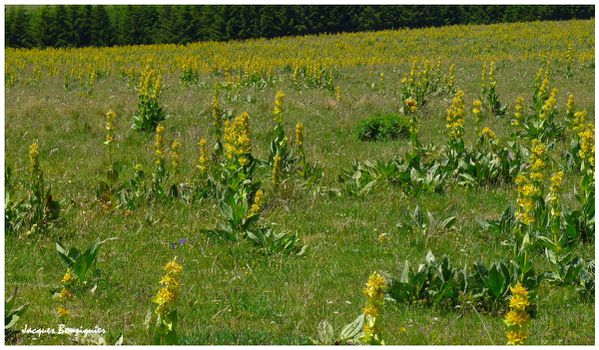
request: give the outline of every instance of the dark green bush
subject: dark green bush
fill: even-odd
[[[409,135],[409,119],[396,114],[377,114],[359,122],[356,128],[356,135],[359,140],[364,141],[369,141],[392,140],[400,138],[407,138]]]

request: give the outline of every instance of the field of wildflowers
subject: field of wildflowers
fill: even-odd
[[[6,49],[5,162],[5,263],[7,344],[594,344],[594,99],[594,19],[435,28],[196,44],[70,49]],[[102,335],[25,334],[21,328],[56,328],[61,323],[74,327],[106,329]]]

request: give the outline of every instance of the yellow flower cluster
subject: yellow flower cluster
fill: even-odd
[[[548,70],[545,74],[545,76],[539,88],[537,95],[540,98],[544,98],[547,92],[547,90],[549,86],[549,83]]]
[[[136,163],[134,167],[135,172],[137,177],[140,177],[143,173],[143,164],[141,163]]]
[[[75,277],[71,271],[72,270],[68,269],[61,281],[63,285],[70,285],[75,281]]]
[[[368,281],[366,284],[363,292],[367,299],[366,304],[363,309],[363,313],[366,318],[363,328],[364,337],[369,343],[374,339],[381,340],[379,327],[378,326],[378,320],[380,317],[384,301],[384,297],[387,290],[387,285],[384,277],[377,272],[373,272],[370,276]]]
[[[556,103],[557,89],[553,88],[550,95],[543,105],[539,117],[542,120],[546,120],[548,116],[549,116],[553,113]]]
[[[105,143],[106,145],[110,146],[110,145],[114,140],[115,119],[116,117],[115,113],[111,110],[109,110],[106,114],[105,119],[106,117],[106,125],[105,125],[107,132]]]
[[[37,176],[41,171],[39,159],[39,143],[35,142],[29,146],[29,154],[30,168],[32,175]]]
[[[532,224],[535,220],[534,211],[534,207],[536,199],[540,194],[540,189],[534,185],[536,184],[529,182],[528,178],[522,175],[518,175],[515,180],[517,187],[518,198],[517,199],[517,206],[515,216],[519,221],[526,225]]]
[[[162,166],[164,161],[164,135],[163,135],[165,130],[164,126],[162,124],[158,124],[156,128],[156,132],[154,149],[155,161],[155,165],[158,167]]]
[[[514,111],[514,117],[510,123],[514,126],[519,126],[522,124],[523,120],[523,116],[522,112],[524,108],[524,97],[522,96],[518,96],[518,97],[515,104]]]
[[[593,123],[588,123],[586,129],[583,131],[579,132],[578,136],[580,137],[580,146],[579,155],[588,169],[594,169],[595,140],[595,128]]]
[[[480,120],[482,117],[482,104],[481,100],[477,99],[475,99],[472,104],[472,113],[475,119]]]
[[[177,297],[178,291],[180,286],[179,277],[183,270],[183,267],[177,262],[176,257],[164,266],[166,274],[161,279],[159,283],[163,286],[152,300],[156,304],[158,305],[154,312],[157,314],[167,314]]]
[[[337,102],[341,102],[341,88],[338,84],[336,87],[335,85],[335,98]]]
[[[538,69],[535,79],[534,87],[540,86],[541,83],[543,78],[543,72],[544,72],[543,68],[539,68],[539,71]]]
[[[63,307],[64,306],[59,306],[57,309],[57,313],[59,317],[68,317],[70,314],[69,310]]]
[[[57,308],[57,313],[59,317],[68,317],[70,313],[68,309],[64,307],[66,300],[74,297],[73,293],[69,290],[76,284],[77,278],[73,273],[69,267],[63,276],[61,280],[61,288],[60,292],[55,294],[54,297],[60,300],[63,303]]]
[[[181,166],[181,160],[180,151],[181,145],[180,140],[176,139],[172,142],[170,152],[171,161],[171,165],[175,173],[176,173],[180,170]]]
[[[285,93],[282,91],[277,91],[275,98],[273,113],[274,117],[274,121],[278,124],[282,123],[283,103],[283,98],[285,97]]]
[[[580,132],[584,131],[584,130],[586,126],[586,118],[587,114],[586,110],[582,110],[584,111],[579,111],[574,113],[573,124],[572,131],[578,136]]]
[[[446,126],[449,131],[449,137],[453,140],[459,139],[463,136],[465,118],[464,105],[464,93],[462,90],[458,90],[455,96],[452,101],[451,105],[447,112],[446,122],[447,122]]]
[[[454,88],[455,84],[455,64],[452,64],[450,67],[449,71],[448,84],[448,88],[450,92],[452,92]]]
[[[411,97],[404,101],[404,103],[407,107],[409,112],[415,112],[417,109],[417,100]]]
[[[493,60],[490,64],[489,69],[489,88],[491,89],[495,88],[496,84],[495,75],[495,63]]]
[[[564,171],[559,171],[553,175],[550,179],[551,184],[550,185],[550,190],[548,198],[551,210],[550,212],[551,216],[555,217],[559,217],[561,215],[560,206],[559,193],[562,187],[564,176]]]
[[[303,147],[304,135],[304,128],[302,123],[301,122],[297,122],[295,129],[296,139],[295,139],[297,147],[301,148]]]
[[[572,94],[570,94],[567,101],[566,108],[566,114],[568,117],[572,117],[574,113],[574,95]]]
[[[249,115],[247,112],[243,112],[234,118],[232,122],[228,120],[225,121],[225,127],[224,144],[226,157],[230,160],[238,162],[239,165],[244,166],[248,165],[250,163],[251,149],[251,140],[249,126]]]
[[[198,165],[197,167],[199,171],[200,176],[203,177],[206,175],[208,168],[208,163],[209,157],[208,159],[207,143],[206,139],[202,137],[198,143],[199,147],[199,152]]]
[[[139,88],[139,94],[140,98],[146,98],[157,99],[159,95],[161,89],[162,83],[162,76],[157,74],[155,70],[148,65],[147,65],[142,72],[140,79]]]
[[[504,322],[508,328],[507,336],[508,340],[507,345],[523,345],[527,337],[526,326],[530,319],[529,315],[526,309],[530,306],[529,291],[518,282],[515,287],[510,287],[511,295],[509,302],[509,307],[510,309],[504,318]]]
[[[261,212],[263,208],[264,202],[263,204],[264,198],[264,194],[262,190],[260,188],[255,194],[253,200],[253,202],[250,208],[248,216],[249,217],[256,215]]]
[[[530,161],[531,169],[530,178],[538,184],[542,182],[544,178],[543,172],[546,167],[547,146],[537,139],[533,139],[532,143]]]
[[[481,132],[480,136],[485,138],[489,140],[495,141],[497,140],[497,136],[496,135],[489,127],[484,127],[481,131]]]
[[[282,163],[282,159],[280,155],[276,154],[273,159],[273,164],[272,173],[271,178],[272,176],[272,183],[275,188],[279,185],[281,173]]]
[[[37,81],[42,78],[64,76],[75,77],[92,71],[101,72],[107,77],[139,69],[135,64],[139,62],[158,68],[167,75],[179,74],[182,65],[201,52],[202,60],[194,60],[194,69],[199,73],[224,72],[227,67],[230,75],[267,74],[290,67],[298,70],[298,79],[302,70],[307,73],[330,72],[335,68],[374,67],[411,63],[415,59],[425,59],[430,56],[430,52],[438,52],[440,58],[469,65],[478,64],[489,60],[489,48],[493,48],[493,59],[497,62],[537,62],[541,59],[562,60],[568,55],[567,50],[556,50],[573,42],[575,60],[582,62],[594,62],[595,52],[593,45],[584,45],[594,40],[594,19],[565,21],[556,26],[551,22],[508,23],[489,25],[462,25],[434,28],[389,30],[358,33],[328,34],[303,36],[265,40],[249,40],[234,42],[200,42],[187,45],[163,45],[125,46],[75,49],[69,48],[21,49],[7,48],[5,55],[7,78],[20,82]],[[514,33],[518,33],[521,40],[514,40]],[[423,39],[427,39],[427,45],[422,45]],[[152,62],[146,60],[149,54]]]

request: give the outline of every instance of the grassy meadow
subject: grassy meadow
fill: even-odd
[[[402,114],[402,79],[410,72],[413,62],[435,66],[440,58],[440,76],[445,77],[454,64],[455,88],[463,90],[466,114],[463,139],[467,147],[477,144],[482,127],[491,128],[502,146],[511,141],[529,148],[531,140],[516,135],[512,121],[517,96],[524,96],[526,109],[531,108],[537,70],[550,65],[550,88],[557,88],[557,122],[562,124],[569,94],[574,95],[577,110],[587,110],[589,122],[595,122],[594,20],[449,27],[217,43],[107,48],[28,50],[6,49],[5,140],[5,168],[11,169],[11,200],[27,196],[30,144],[38,142],[44,179],[61,208],[60,216],[46,231],[27,234],[26,229],[5,234],[5,295],[18,286],[17,302],[30,302],[17,327],[55,328],[60,321],[56,313],[59,304],[50,290],[59,285],[67,267],[54,249],[57,238],[67,247],[86,248],[96,240],[110,239],[99,248],[96,265],[100,273],[94,280],[95,288],[79,293],[69,303],[67,326],[107,329],[106,339],[113,342],[122,333],[125,344],[147,344],[152,341],[144,325],[166,263],[176,256],[183,269],[177,302],[179,340],[184,344],[310,344],[322,320],[329,320],[336,332],[362,312],[365,300],[363,288],[373,270],[399,277],[405,261],[417,266],[430,250],[437,258],[447,254],[455,267],[469,266],[478,261],[486,263],[512,258],[512,235],[484,229],[478,221],[498,218],[518,197],[516,185],[462,186],[450,180],[441,192],[409,192],[389,182],[377,181],[367,193],[358,195],[345,192],[339,177],[355,161],[400,159],[412,146],[408,138],[368,142],[356,138],[356,123],[376,114]],[[199,138],[206,137],[211,152],[215,142],[210,108],[215,84],[219,84],[220,107],[232,116],[248,111],[253,157],[267,160],[273,132],[273,105],[277,91],[284,91],[282,123],[291,142],[297,121],[303,123],[306,161],[322,168],[323,178],[308,185],[292,174],[285,174],[279,187],[272,187],[270,167],[257,168],[255,177],[261,179],[266,203],[259,219],[262,225],[295,234],[307,249],[303,256],[258,253],[248,240],[222,241],[201,231],[218,225],[220,215],[218,199],[208,197],[186,202],[174,199],[142,204],[130,211],[115,204],[107,210],[95,194],[109,161],[105,144],[105,113],[111,109],[116,115],[112,158],[119,169],[119,182],[134,177],[134,164],[142,163],[148,177],[154,162],[155,134],[130,129],[137,108],[139,72],[148,64],[163,76],[159,101],[168,117],[163,123],[167,149],[176,137],[180,142],[181,170],[168,181],[191,184],[197,171]],[[505,311],[478,310],[467,303],[449,308],[386,300],[379,325],[386,344],[506,344]],[[573,284],[556,285],[543,281],[537,289],[536,316],[529,321],[527,344],[595,344],[594,300],[582,300]],[[455,94],[441,90],[426,95],[427,103],[415,111],[421,144],[437,146],[441,155],[448,140],[445,116]],[[471,116],[472,101],[480,96],[482,65],[495,61],[496,90],[502,104],[507,105],[506,115],[496,117],[488,110],[480,121]],[[430,228],[426,233],[410,227],[410,215],[417,205],[437,218],[457,217],[451,229]],[[316,67],[332,77],[329,85],[312,86],[301,77],[294,81],[294,67]],[[574,190],[582,175],[580,169],[566,170],[561,199],[565,206],[577,206]],[[74,340],[65,335],[21,335],[15,341],[20,344],[71,344]],[[559,168],[571,137],[555,139],[548,174]],[[594,259],[594,234],[591,242],[576,242],[570,250],[585,259]],[[531,262],[538,273],[552,270],[541,249],[537,247]],[[192,84],[184,84],[180,77],[185,68],[198,75]],[[251,84],[239,70],[261,77]]]

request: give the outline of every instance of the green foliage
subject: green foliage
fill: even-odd
[[[164,315],[155,313],[151,310],[148,310],[144,324],[148,330],[148,332],[151,336],[153,346],[154,345],[179,345],[179,337],[176,331],[178,320],[177,310],[173,309],[168,314]]]
[[[16,233],[27,235],[46,232],[50,225],[57,221],[60,215],[60,205],[58,201],[54,200],[50,187],[45,185],[43,172],[40,170],[31,174],[30,180],[26,183],[27,189],[27,197],[14,200],[12,194],[15,190],[10,183],[12,172],[8,166],[5,175],[5,201],[6,205],[5,214],[5,229],[7,234]]]
[[[5,299],[5,340],[6,344],[10,344],[15,342],[16,338],[20,332],[17,328],[16,324],[26,311],[29,306],[29,302],[16,307],[16,297],[18,288],[15,288],[8,298]]]
[[[535,291],[541,281],[542,276],[536,276],[532,270],[523,271],[515,261],[499,261],[487,266],[479,261],[468,268],[461,268],[453,266],[448,256],[438,259],[429,251],[426,256],[424,262],[415,267],[406,260],[398,278],[392,278],[389,295],[398,302],[416,303],[445,308],[461,307],[461,301],[467,299],[476,308],[492,312],[504,310],[506,306],[506,298],[509,287],[515,285],[517,281],[521,280],[528,290]]]
[[[492,5],[389,6],[336,5],[302,6],[285,5],[281,6],[238,6],[224,5],[217,6],[163,5],[159,6],[45,5],[33,8],[18,6],[8,6],[6,13],[6,41],[8,47],[67,47],[128,45],[162,43],[184,44],[202,40],[226,40],[326,33],[365,31],[387,29],[425,27],[473,23],[515,22],[541,20],[562,20],[576,18],[592,18],[594,14],[593,6],[587,5],[506,6]]]
[[[441,220],[442,219],[435,218],[433,214],[429,211],[426,212],[426,214],[421,210],[419,205],[417,205],[413,212],[409,212],[409,217],[410,219],[409,226],[413,231],[418,232],[426,236],[439,232],[447,231],[454,227],[457,217],[455,216],[449,216]]]
[[[324,320],[319,323],[317,334],[317,339],[311,339],[312,343],[316,345],[360,345],[360,338],[364,335],[363,328],[366,319],[364,314],[360,314],[355,320],[349,323],[342,328],[338,336],[336,336],[332,325],[328,321]]]
[[[76,275],[78,282],[86,284],[95,276],[100,272],[96,267],[96,259],[98,250],[106,241],[102,241],[96,240],[92,245],[82,252],[74,246],[67,250],[60,242],[56,241],[56,250],[59,256]]]
[[[132,129],[139,130],[147,132],[151,132],[155,130],[156,126],[167,118],[166,114],[160,105],[157,99],[153,98],[140,98],[137,109],[133,117]]]
[[[194,68],[189,65],[187,65],[183,67],[180,78],[182,83],[186,86],[188,86],[196,84],[199,82],[199,73],[193,69]]]
[[[393,114],[377,114],[359,122],[356,127],[355,132],[357,138],[362,141],[371,141],[392,140],[400,138],[407,138],[409,135],[409,128],[410,120],[399,115]]]

